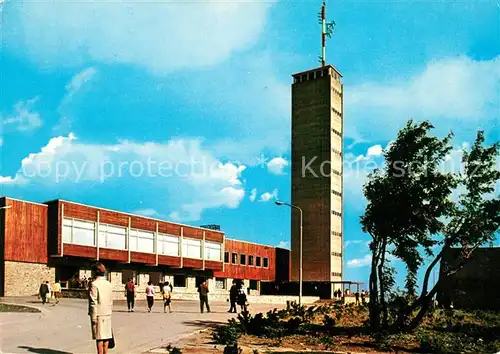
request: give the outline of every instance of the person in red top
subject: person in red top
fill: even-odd
[[[134,312],[135,292],[135,285],[132,278],[129,278],[129,280],[125,287],[126,296],[127,300],[128,311],[130,312]]]

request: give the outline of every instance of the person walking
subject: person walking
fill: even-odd
[[[96,342],[97,354],[104,354],[108,353],[108,348],[114,347],[114,340],[112,330],[112,324],[111,320],[113,303],[111,283],[104,277],[106,270],[105,266],[101,263],[97,263],[92,268],[92,276],[94,280],[89,285],[89,314],[91,322],[92,337]]]
[[[59,281],[60,280],[56,280],[53,290],[54,296],[57,305],[59,302],[59,300],[61,296],[61,285]]]
[[[360,303],[360,293],[357,291],[356,290],[355,297],[355,301],[356,305],[358,305],[359,307]]]
[[[198,288],[198,290],[200,301],[200,310],[202,314],[204,311],[204,307],[206,304],[207,312],[210,313],[210,309],[208,301],[208,295],[209,291],[207,282],[203,281]]]
[[[129,280],[125,286],[125,294],[127,301],[128,312],[134,312],[135,294],[135,285],[132,278],[129,278]]]
[[[237,313],[236,305],[238,294],[238,290],[235,279],[233,281],[232,286],[231,286],[229,294],[230,304],[230,308],[228,312],[231,313]]]
[[[50,285],[49,281],[46,281],[47,289],[48,287],[48,292],[46,296],[46,299],[47,303],[50,303],[50,300],[52,296],[52,289]]]
[[[170,314],[172,312],[171,307],[171,287],[168,282],[163,286],[162,294],[163,292],[164,309],[164,313],[166,313],[166,312],[167,306]]]
[[[147,286],[146,289],[146,296],[147,300],[148,312],[151,312],[153,307],[154,301],[155,290],[153,285],[151,281],[149,281]]]
[[[242,313],[247,311],[247,297],[245,289],[242,283],[238,284],[237,302],[239,306],[240,305]]]
[[[42,301],[42,303],[44,306],[47,301],[47,294],[49,293],[48,282],[43,283],[43,281],[39,289],[39,295]]]

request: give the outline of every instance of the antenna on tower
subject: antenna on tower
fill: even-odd
[[[330,38],[334,31],[336,25],[334,21],[332,21],[328,23],[326,21],[326,4],[324,1],[322,5],[321,11],[322,12],[318,13],[319,23],[321,24],[322,32],[322,40],[321,38],[322,46],[322,50],[321,55],[319,58],[320,61],[322,66],[326,66],[326,37]]]

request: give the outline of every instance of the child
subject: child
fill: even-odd
[[[169,313],[173,312],[171,310],[171,288],[167,281],[165,286],[163,287],[163,291],[164,309],[164,313],[166,313],[166,309],[168,306],[169,312]]]

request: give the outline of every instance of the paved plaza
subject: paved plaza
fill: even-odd
[[[62,299],[58,305],[50,304],[42,306],[35,297],[26,298],[3,298],[2,302],[31,306],[41,309],[42,313],[0,313],[0,340],[2,353],[40,353],[55,354],[78,353],[95,353],[95,344],[91,339],[90,325],[87,310],[88,301],[80,299]],[[152,313],[147,313],[145,301],[136,301],[135,313],[128,313],[125,301],[114,301],[113,326],[117,347],[111,352],[118,353],[142,353],[149,350],[172,343],[198,330],[206,328],[212,325],[225,322],[235,315],[227,313],[228,304],[224,302],[211,303],[212,312],[201,314],[199,310],[199,305],[197,301],[173,301],[173,313],[163,313],[163,307],[161,301],[156,301]],[[269,304],[252,304],[250,310],[255,313],[270,310],[278,306]]]

